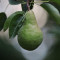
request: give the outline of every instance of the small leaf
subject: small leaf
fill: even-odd
[[[2,12],[1,14],[0,12],[0,32],[2,30],[5,22],[7,18],[6,14]]]
[[[8,28],[10,24],[10,22],[11,22],[14,17],[14,20],[16,16],[19,15],[20,16],[24,14],[24,12],[22,11],[18,11],[9,16],[4,25],[4,30],[5,32]]]
[[[24,16],[20,15],[16,15],[12,20],[10,23],[9,30],[9,37],[11,38],[15,37],[18,31],[22,25],[22,21],[24,20]]]

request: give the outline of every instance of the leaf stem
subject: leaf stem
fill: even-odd
[[[28,2],[31,3],[37,3],[44,2],[42,3],[46,2],[50,2],[48,1],[37,1],[35,2]],[[22,2],[24,3],[20,3],[23,4],[27,4],[27,2]]]

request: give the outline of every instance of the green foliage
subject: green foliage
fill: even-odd
[[[7,43],[8,40],[7,39],[3,37],[4,38],[0,37],[0,60],[26,60],[26,59],[21,52],[17,50],[17,49],[12,46],[14,45],[11,45],[8,41]],[[11,41],[10,40],[10,42],[11,42]]]
[[[46,60],[60,60],[60,26],[54,25],[54,28],[53,28],[49,30],[49,34],[54,34],[55,36],[55,44],[53,44],[53,47],[52,45],[50,49],[49,49],[47,54],[45,58],[43,59]]]
[[[57,9],[52,5],[48,3],[45,3],[41,5],[49,14],[56,22],[56,23],[60,25],[60,15],[58,9]]]
[[[2,30],[4,25],[5,21],[7,18],[6,14],[3,12],[1,13],[0,14],[0,32]]]
[[[60,4],[60,0],[50,0],[50,2],[54,2],[58,4],[59,6]]]
[[[22,7],[22,10],[26,12],[28,9],[27,4],[27,0],[9,0],[9,3],[12,5],[16,5],[21,3]],[[29,3],[30,7],[30,9],[32,9],[34,4],[35,3]],[[29,2],[34,2],[34,0],[29,0]]]
[[[43,1],[47,1],[55,3],[58,5],[60,5],[60,0],[41,0]]]
[[[43,39],[42,31],[40,29],[37,24],[36,19],[32,10],[31,10],[27,12],[26,11],[25,18],[26,18],[23,25],[19,31],[18,34],[18,41],[21,46],[22,47],[27,50],[33,50],[37,48],[41,43]]]
[[[60,13],[60,5],[56,4],[58,3],[51,2],[49,3],[56,7],[59,11]]]
[[[11,21],[14,19],[15,21],[16,16],[20,16],[24,14],[24,12],[22,11],[18,11],[14,13],[7,18],[4,25],[4,31],[6,31],[7,30],[9,26]],[[17,19],[18,19],[18,18],[17,17]]]
[[[9,37],[11,38],[15,37],[18,31],[21,27],[23,24],[24,18],[25,20],[24,16],[23,16],[20,14],[17,15],[13,18],[9,27]],[[22,22],[22,20],[23,20],[23,21]]]

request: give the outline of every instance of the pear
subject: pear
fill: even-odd
[[[25,18],[23,26],[19,29],[18,34],[18,42],[22,48],[23,48],[30,51],[33,50],[35,50],[41,43],[43,39],[43,35],[42,32],[38,26],[34,13],[31,9],[30,11],[26,12],[25,16],[26,20]]]

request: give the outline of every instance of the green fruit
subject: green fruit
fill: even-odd
[[[43,39],[43,35],[40,29],[37,24],[36,19],[32,10],[31,10],[27,12],[26,13],[25,18],[26,18],[23,25],[20,29],[18,33],[18,41],[21,46],[22,47],[27,50],[33,50],[37,48],[41,43]]]

